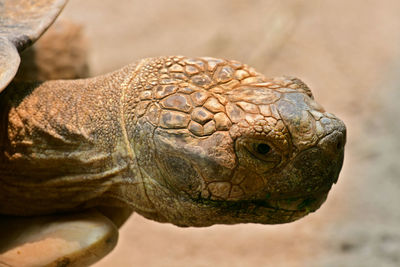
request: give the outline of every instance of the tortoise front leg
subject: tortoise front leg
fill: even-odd
[[[118,231],[116,226],[109,219],[99,212],[95,210],[89,210],[85,212],[70,214],[34,217],[22,217],[0,216],[0,267],[19,266],[87,266],[99,260],[107,254],[115,247],[118,237]]]

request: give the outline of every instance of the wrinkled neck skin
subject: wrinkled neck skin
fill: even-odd
[[[332,184],[336,182],[342,165],[346,131],[344,124],[332,114],[326,112],[314,100],[308,87],[296,78],[268,79],[240,62],[209,58],[161,57],[146,59],[105,76],[85,80],[48,82],[31,87],[12,85],[1,98],[3,134],[1,132],[0,193],[0,213],[22,215],[41,214],[73,210],[100,205],[130,207],[147,218],[180,226],[208,226],[213,224],[256,223],[270,224],[291,222],[317,210],[325,200]]]
[[[139,178],[136,162],[127,141],[121,105],[123,91],[120,87],[133,76],[137,65],[132,64],[116,72],[95,78],[70,81],[51,81],[33,84],[12,84],[0,96],[1,107],[0,160],[0,214],[34,215],[77,210],[97,205],[122,206],[128,205],[139,206],[145,212],[152,209],[146,198],[120,199],[127,193],[145,196],[143,183]]]

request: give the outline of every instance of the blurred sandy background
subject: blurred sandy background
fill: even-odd
[[[71,0],[61,16],[84,25],[90,46],[90,67],[92,75],[108,72],[141,58],[162,55],[212,56],[235,59],[247,63],[268,76],[287,74],[299,77],[311,87],[317,100],[328,110],[344,120],[348,128],[348,140],[344,166],[338,184],[334,186],[326,203],[320,210],[295,223],[275,226],[259,225],[216,226],[200,229],[190,228],[182,229],[171,225],[152,222],[135,215],[121,228],[119,243],[113,252],[95,266],[300,266],[400,266],[400,129],[400,56],[400,1],[346,0],[325,1],[311,0],[298,1],[248,0],[171,0],[167,1],[157,0],[142,1],[134,0]]]

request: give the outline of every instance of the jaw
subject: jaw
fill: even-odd
[[[208,208],[213,208],[217,210],[217,214],[219,218],[217,216],[209,217],[208,223],[213,224],[225,224],[248,223],[271,224],[279,224],[292,222],[303,217],[312,212],[316,211],[326,200],[328,193],[322,193],[294,198],[276,200],[276,199],[244,200],[239,201],[203,200],[197,201]]]
[[[324,192],[287,199],[263,199],[234,201],[214,200],[201,198],[195,199],[191,198],[186,195],[177,195],[165,188],[158,188],[152,187],[147,190],[148,195],[152,199],[157,212],[149,217],[149,214],[142,214],[147,218],[162,222],[168,222],[181,227],[204,227],[219,224],[255,223],[264,224],[277,224],[288,223],[299,219],[316,210],[323,204],[327,197],[328,192]]]

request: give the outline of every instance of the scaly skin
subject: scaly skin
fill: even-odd
[[[0,174],[0,214],[34,215],[76,210],[97,206],[129,207],[148,218],[181,226],[204,226],[220,223],[228,224],[248,222],[261,223],[284,223],[298,219],[315,210],[323,203],[332,185],[337,179],[342,165],[345,140],[345,126],[339,119],[323,110],[314,100],[308,87],[298,79],[285,77],[269,79],[238,62],[209,58],[162,57],[145,59],[108,75],[85,80],[65,81],[50,81],[39,84],[13,84],[1,95]]]

